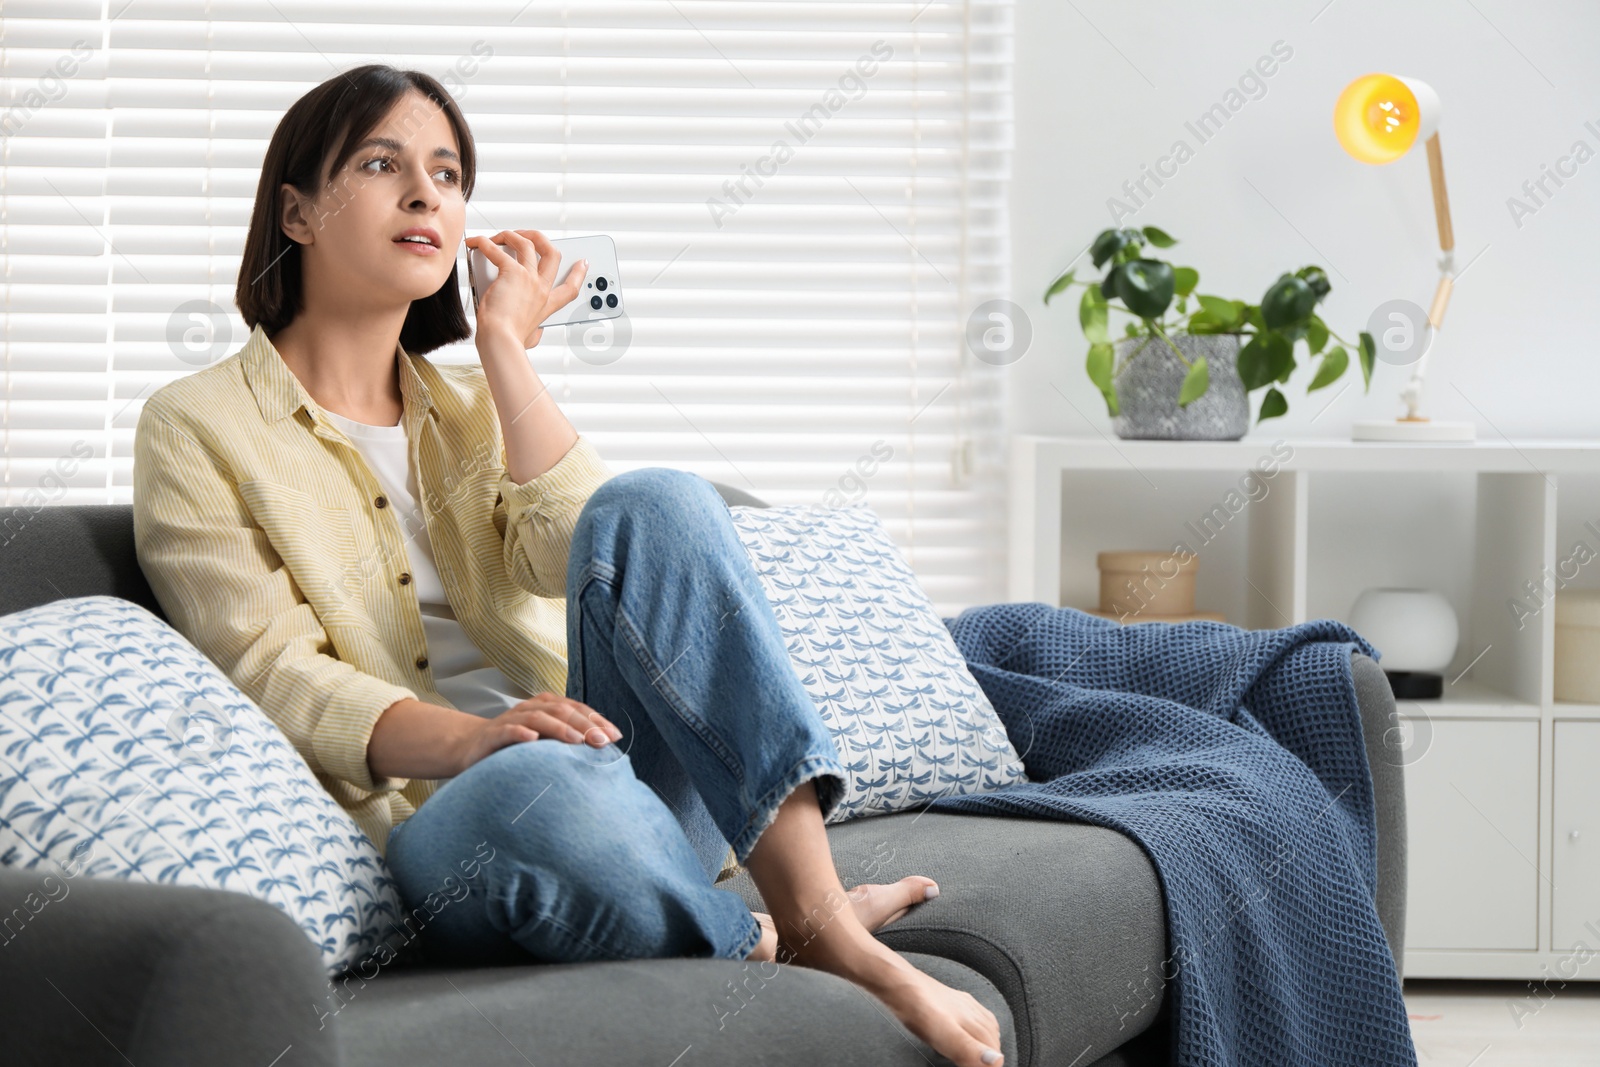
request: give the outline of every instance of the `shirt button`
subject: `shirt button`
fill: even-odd
[[[416,665],[417,669],[422,670],[428,669],[429,661],[427,657],[423,656],[416,661]]]
[[[410,583],[411,579],[411,575],[407,572],[403,572],[398,576],[398,580],[401,585],[406,585]]]
[[[387,506],[387,500],[385,496],[380,495],[376,497],[374,502],[376,507],[383,508]]]

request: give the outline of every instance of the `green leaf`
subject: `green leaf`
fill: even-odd
[[[1272,381],[1274,377],[1269,374],[1265,348],[1260,335],[1253,337],[1241,348],[1236,361],[1237,370],[1247,391],[1255,389]]]
[[[1052,297],[1059,294],[1068,288],[1074,281],[1075,270],[1068,270],[1053,282],[1044,295],[1044,304],[1048,305]]]
[[[1253,390],[1280,380],[1294,369],[1292,346],[1279,334],[1268,332],[1254,337],[1241,349],[1237,362],[1238,372],[1247,390]]]
[[[1296,276],[1307,282],[1319,301],[1331,291],[1331,283],[1327,277],[1326,273],[1321,267],[1312,265],[1304,267],[1296,273]]]
[[[1359,357],[1364,380],[1364,392],[1369,391],[1371,378],[1375,365],[1375,342],[1371,334],[1367,332],[1360,332],[1359,337],[1360,350]]]
[[[1101,392],[1106,401],[1109,415],[1115,416],[1120,413],[1112,378],[1114,355],[1113,345],[1106,343],[1097,343],[1090,346],[1086,362],[1086,369],[1089,377]]]
[[[1096,268],[1100,267],[1131,243],[1137,245],[1142,244],[1144,237],[1136,230],[1124,228],[1103,230],[1095,239],[1090,248],[1093,263]]]
[[[1235,302],[1214,296],[1200,295],[1197,298],[1208,317],[1223,329],[1230,329],[1239,324],[1239,309]]]
[[[1329,330],[1323,321],[1316,315],[1311,315],[1306,330],[1306,339],[1308,343],[1310,353],[1314,355],[1320,353],[1326,345],[1329,338]]]
[[[1145,319],[1161,318],[1171,304],[1175,291],[1175,272],[1169,264],[1158,260],[1134,259],[1115,268],[1112,274],[1115,293],[1131,312]]]
[[[1107,331],[1108,315],[1108,307],[1105,299],[1095,287],[1088,287],[1085,291],[1080,302],[1079,316],[1084,337],[1093,344],[1105,343],[1109,340]]]
[[[1160,248],[1167,248],[1176,244],[1177,240],[1155,226],[1147,226],[1142,229],[1143,236],[1154,246]]]
[[[1262,317],[1260,308],[1256,305],[1245,305],[1242,310],[1242,316],[1245,322],[1256,329],[1263,331],[1267,329]]]
[[[1346,371],[1348,364],[1348,354],[1346,349],[1341,346],[1336,346],[1323,356],[1319,368],[1307,388],[1308,393],[1324,387],[1338,380]]]
[[[1263,398],[1258,418],[1258,424],[1266,419],[1284,415],[1288,409],[1287,400],[1276,388],[1270,388]]]
[[[1269,333],[1263,338],[1273,381],[1285,381],[1295,368],[1292,343],[1286,338],[1276,333]]]
[[[1278,329],[1297,324],[1304,324],[1313,310],[1317,299],[1315,292],[1305,280],[1291,275],[1284,275],[1271,285],[1263,297],[1261,305],[1262,318],[1267,328]]]
[[[1174,270],[1175,282],[1175,291],[1179,297],[1187,297],[1194,291],[1199,279],[1198,273],[1195,269],[1187,267],[1179,267]]]
[[[1108,300],[1115,297],[1114,280],[1112,273],[1108,272],[1098,285],[1099,293]]]
[[[1137,321],[1129,321],[1125,323],[1125,336],[1129,338],[1136,338],[1141,334],[1140,325]]]
[[[1178,401],[1179,407],[1184,407],[1205,394],[1209,385],[1209,375],[1206,357],[1199,357],[1194,360],[1185,377],[1180,390]]]

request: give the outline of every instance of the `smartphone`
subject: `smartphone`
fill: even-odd
[[[587,275],[579,295],[563,307],[554,312],[540,325],[546,327],[579,323],[618,317],[624,313],[624,301],[614,241],[607,235],[582,236],[550,239],[552,245],[561,256],[553,287],[564,283],[574,263],[582,259],[588,259]],[[468,282],[472,293],[474,313],[499,271],[483,252],[463,245],[466,254]],[[511,248],[500,246],[515,259],[517,253]]]

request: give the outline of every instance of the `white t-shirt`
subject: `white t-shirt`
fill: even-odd
[[[411,581],[409,587],[417,596],[436,690],[460,710],[492,718],[530,696],[490,663],[459,625],[446,597],[422,511],[416,500],[418,489],[415,472],[410,468],[408,442],[403,424],[384,426],[360,423],[323,408],[329,419],[342,429],[360,451],[386,495],[405,536]]]

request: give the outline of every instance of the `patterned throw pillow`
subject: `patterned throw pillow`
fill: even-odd
[[[801,505],[730,507],[736,529],[774,609],[797,672],[827,723],[847,772],[847,794],[826,821],[832,823],[919,806],[940,796],[984,792],[1028,780],[1020,759],[993,708],[903,556],[869,505],[832,508]]]
[[[173,628],[142,607],[118,597],[67,598],[0,618],[0,865],[50,869],[60,877],[86,876],[206,887],[244,893],[273,904],[294,919],[320,950],[330,975],[346,970],[388,935],[403,906],[376,847],[319,784],[291,744],[213,663]]]

